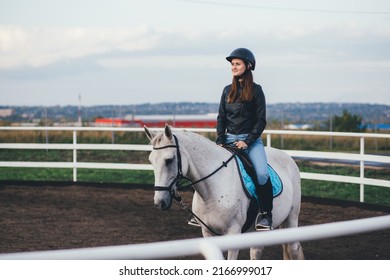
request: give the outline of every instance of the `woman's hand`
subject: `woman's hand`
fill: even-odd
[[[238,141],[233,144],[235,144],[237,148],[242,149],[247,149],[248,147],[248,145],[243,141]]]

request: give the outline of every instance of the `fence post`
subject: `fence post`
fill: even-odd
[[[73,182],[77,182],[77,131],[75,130],[73,130]]]
[[[364,185],[363,181],[365,176],[365,163],[363,157],[364,157],[365,149],[365,140],[363,136],[360,139],[360,153],[361,157],[360,164],[360,177],[361,181],[360,186],[360,202],[364,202]]]
[[[271,147],[271,133],[268,133],[267,136],[267,145],[266,143],[267,147]]]

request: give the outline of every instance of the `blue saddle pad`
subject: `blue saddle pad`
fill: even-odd
[[[257,199],[256,190],[255,184],[254,184],[252,179],[248,173],[246,171],[240,159],[236,156],[236,157],[241,175],[243,180],[244,185],[249,194]],[[281,193],[283,189],[283,185],[281,180],[279,176],[273,168],[269,165],[268,166],[268,170],[271,181],[273,188],[273,196],[275,197],[281,194]]]

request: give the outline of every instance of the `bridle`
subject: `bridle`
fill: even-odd
[[[178,188],[181,180],[184,178],[189,179],[183,175],[182,168],[182,163],[178,140],[176,136],[174,135],[175,144],[173,145],[169,145],[158,147],[153,147],[153,150],[160,150],[168,148],[176,148],[177,164],[177,173],[174,179],[169,185],[170,186],[154,186],[154,190],[157,191],[166,191],[170,192],[171,197],[178,201],[182,201],[180,196],[176,191],[174,187]],[[188,185],[191,186],[192,184]]]
[[[223,168],[226,167],[229,162],[234,158],[236,154],[234,153],[225,161],[223,161],[221,166],[220,166],[215,170],[206,176],[194,182],[193,182],[187,177],[183,175],[182,168],[182,161],[180,149],[178,140],[176,135],[172,134],[175,142],[176,143],[159,147],[153,147],[153,150],[160,150],[170,148],[176,148],[177,164],[177,173],[175,177],[171,183],[167,186],[154,186],[154,191],[168,191],[173,199],[178,202],[188,211],[204,225],[215,235],[222,235],[216,232],[204,223],[200,218],[196,216],[188,206],[183,202],[178,191],[186,190],[185,189],[207,179],[216,173]],[[191,182],[187,184],[181,185],[180,186],[180,182],[185,179]]]

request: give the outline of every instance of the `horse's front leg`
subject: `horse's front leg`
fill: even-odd
[[[228,250],[228,252],[227,259],[230,260],[237,260],[239,252],[239,250],[237,249],[233,250],[232,248],[232,250]]]
[[[260,260],[262,258],[262,254],[263,252],[264,246],[255,246],[250,248],[250,259],[253,260]]]
[[[238,223],[233,226],[230,227],[227,233],[229,235],[236,235],[241,234],[241,227],[239,223]],[[236,260],[238,259],[239,249],[230,249],[229,251],[228,249],[227,259],[230,260]]]
[[[230,260],[237,260],[239,252],[239,250],[237,249],[230,249],[232,250],[228,250],[227,259]],[[203,237],[210,237],[215,235],[210,232],[210,231],[204,228],[202,228],[202,233]]]

